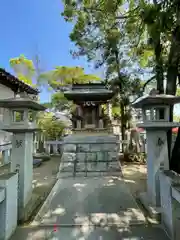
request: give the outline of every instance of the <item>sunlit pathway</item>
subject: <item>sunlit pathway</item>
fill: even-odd
[[[100,228],[98,227],[96,228],[92,226],[88,228],[83,227],[79,228],[78,227],[74,228],[70,227],[66,228],[62,227],[53,228],[49,227],[27,228],[19,228],[12,239],[13,240],[33,240],[31,239],[38,240],[169,240],[165,234],[160,228],[154,227],[138,226],[134,226],[127,228],[120,228],[116,227],[112,228],[108,227]]]
[[[27,240],[36,239],[77,240],[158,240],[166,240],[168,239],[163,231],[158,228],[146,227],[145,218],[121,178],[110,176],[112,177],[82,178],[60,179],[53,190],[49,199],[41,210],[39,216],[32,225],[39,224],[36,227],[18,228],[12,240],[26,239]]]
[[[112,176],[110,177],[103,177],[75,178],[59,179],[51,194],[36,218],[31,227],[23,228],[18,228],[12,240],[25,239],[29,240],[32,239],[83,240],[133,240],[166,240],[167,238],[161,229],[157,228],[146,227],[146,222],[144,216],[121,178]],[[39,225],[36,228],[35,225]]]
[[[89,172],[88,177],[81,176],[73,178],[68,175],[59,178],[51,193],[39,212],[31,225],[25,228],[18,228],[12,240],[48,239],[71,240],[125,240],[157,240],[165,240],[167,239],[163,231],[158,228],[146,228],[146,221],[144,216],[133,197],[130,193],[121,176],[121,171],[117,172],[112,171],[110,176],[98,174],[98,176],[95,176]],[[117,161],[116,163],[116,167],[120,167]]]
[[[109,225],[118,225],[122,227],[130,225],[144,223],[145,219],[141,211],[137,205],[134,199],[129,192],[124,182],[121,178],[110,176],[112,177],[102,177],[80,178],[75,178],[61,179],[57,182],[56,186],[51,194],[52,198],[49,203],[46,204],[40,213],[38,219],[38,224],[49,225],[53,224],[62,225]]]

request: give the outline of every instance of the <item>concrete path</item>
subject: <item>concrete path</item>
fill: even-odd
[[[51,193],[36,217],[31,226],[17,228],[15,233],[11,240],[39,240],[47,239],[56,240],[169,240],[161,228],[156,228],[151,226],[147,226],[146,220],[144,216],[123,180],[120,176],[111,176],[97,176],[99,177],[90,176],[86,178],[82,177],[70,178],[60,178],[55,185]]]
[[[136,226],[125,228],[120,228],[116,227],[112,228],[108,227],[96,227],[91,226],[89,227],[78,227],[74,228],[72,227],[66,228],[62,227],[58,227],[54,229],[49,227],[27,228],[19,228],[16,232],[14,236],[11,240],[169,240],[165,234],[160,228],[148,226]]]
[[[59,179],[51,194],[52,198],[51,200],[47,202],[41,210],[39,216],[35,219],[39,225],[53,225],[55,224],[60,225],[97,225],[101,224],[106,225],[117,225],[123,227],[135,224],[140,224],[145,223],[145,218],[126,186],[121,178],[110,176],[112,177],[100,177]]]
[[[111,177],[59,179],[47,201],[44,205],[36,219],[32,224],[33,226],[18,228],[15,234],[11,240],[41,240],[45,239],[54,240],[169,240],[162,229],[149,226],[147,226],[144,216],[121,178],[111,176]]]
[[[102,177],[59,179],[47,200],[32,224],[32,226],[18,228],[11,240],[39,240],[47,239],[54,240],[169,240],[162,230],[163,229],[147,226],[144,216],[127,188],[123,180],[119,177],[112,177]]]

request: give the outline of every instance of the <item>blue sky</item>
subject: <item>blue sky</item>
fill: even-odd
[[[73,60],[69,52],[73,48],[73,44],[69,41],[69,34],[72,28],[71,24],[65,22],[61,14],[63,7],[61,0],[33,0],[29,1],[19,0],[14,1],[12,0],[1,0],[1,9],[0,20],[1,24],[0,53],[0,67],[4,67],[8,71],[12,72],[8,62],[10,58],[18,57],[20,54],[24,54],[28,58],[33,59],[37,53],[41,61],[41,68],[46,71],[47,70],[53,69],[53,67],[62,65],[67,66],[80,66],[84,68],[87,73],[93,73],[93,68],[87,62],[85,59]],[[48,101],[50,97],[50,93],[44,89],[40,95],[40,97],[42,102]]]
[[[16,57],[23,53],[28,58],[33,59],[38,54],[41,61],[40,65],[42,69],[46,71],[52,69],[56,66],[80,66],[84,68],[87,73],[94,73],[93,67],[88,64],[86,60],[82,58],[74,60],[70,54],[70,49],[73,49],[73,45],[69,39],[69,34],[71,31],[73,26],[70,24],[65,22],[61,14],[63,7],[61,0],[33,0],[29,1],[21,0],[1,0],[1,11],[0,18],[1,26],[0,49],[0,66],[11,72],[13,72],[9,65],[9,59]],[[50,100],[50,92],[44,89],[40,95],[41,102],[46,102]],[[180,113],[180,110],[176,108],[176,112]],[[95,73],[101,75],[100,71]]]

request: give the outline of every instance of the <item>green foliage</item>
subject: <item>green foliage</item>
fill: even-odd
[[[52,93],[51,102],[53,107],[57,110],[62,111],[67,110],[71,110],[73,106],[73,103],[66,99],[64,96],[63,92],[57,92],[53,94]]]
[[[15,72],[17,76],[19,79],[20,80],[32,86],[34,85],[32,80],[35,75],[35,67],[32,60],[27,59],[24,55],[20,55],[19,57],[13,58],[9,60],[10,65]]]
[[[113,117],[117,117],[120,116],[120,110],[119,106],[113,106],[112,109],[112,115]]]
[[[72,110],[74,106],[72,102],[68,101],[64,96],[63,91],[68,88],[73,84],[78,83],[88,83],[94,81],[98,81],[102,80],[97,76],[92,74],[85,74],[84,69],[80,67],[72,67],[61,66],[54,68],[54,70],[40,74],[39,79],[38,79],[40,83],[44,83],[46,85],[50,86],[53,91],[51,99],[51,108],[55,108],[57,110],[62,111],[67,110],[71,111]]]
[[[174,115],[173,117],[173,121],[178,122],[180,122],[180,116]]]
[[[179,94],[177,87],[177,78],[179,78],[180,72],[180,9],[179,1],[173,0],[155,0],[151,1],[143,0],[138,1],[134,0],[122,0],[118,1],[108,0],[96,1],[80,0],[64,0],[64,10],[63,15],[66,21],[73,22],[74,26],[70,35],[70,39],[74,42],[77,47],[77,51],[73,52],[73,56],[86,56],[89,61],[95,62],[95,67],[103,67],[107,77],[107,82],[115,81],[116,84],[113,84],[114,91],[120,95],[119,101],[122,125],[124,124],[125,116],[124,112],[127,108],[124,103],[129,94],[129,89],[132,94],[132,89],[127,87],[131,81],[127,81],[126,78],[122,77],[122,73],[128,76],[130,71],[131,80],[136,79],[148,71],[148,74],[155,75],[158,93],[164,93],[164,81],[166,78],[167,82],[165,93],[174,95]],[[168,133],[168,149],[171,150],[171,130]],[[171,164],[170,168],[174,171],[178,169]],[[173,117],[172,110],[170,116],[171,121]],[[138,91],[134,94],[139,95]],[[136,66],[134,69],[132,66]],[[176,167],[178,164],[174,164]]]
[[[44,112],[46,113],[40,113],[38,117],[38,125],[42,131],[47,140],[55,140],[59,139],[62,135],[64,131],[65,126],[64,123],[57,119],[53,117],[52,113],[48,113]]]
[[[75,24],[69,38],[74,42],[77,47],[77,51],[72,52],[73,56],[86,56],[89,61],[95,62],[95,68],[105,67],[106,80],[116,94],[116,99],[120,93],[119,104],[119,112],[117,109],[117,102],[115,103],[114,99],[112,100],[113,106],[113,114],[117,116],[121,115],[122,126],[129,117],[125,113],[127,102],[127,100],[132,93],[135,94],[140,91],[139,82],[133,71],[131,75],[127,73],[134,63],[131,62],[128,53],[128,43],[126,39],[124,25],[120,19],[119,14],[123,14],[121,18],[125,20],[128,13],[125,12],[124,3],[127,1],[115,1],[105,0],[99,2],[82,0],[84,1],[64,1],[64,10],[63,15],[67,21],[71,21],[75,20]],[[122,127],[122,137],[124,134],[124,127]]]
[[[52,88],[53,90],[57,90],[63,87],[71,85],[74,83],[87,83],[91,81],[95,81],[100,80],[100,78],[94,75],[90,74],[85,74],[84,69],[80,67],[74,67],[59,66],[58,68],[57,66],[54,70],[41,74],[39,77],[39,81],[48,83]]]
[[[180,89],[179,86],[176,90],[176,96],[180,96]]]

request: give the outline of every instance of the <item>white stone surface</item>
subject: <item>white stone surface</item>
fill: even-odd
[[[9,174],[5,175],[7,174],[0,175],[0,187],[4,187],[6,190],[5,200],[0,204],[0,239],[7,240],[8,240],[15,230],[17,226],[17,209],[18,189],[18,174],[12,173]]]
[[[173,227],[173,212],[172,205],[171,188],[171,179],[162,172],[160,172],[159,177],[160,181],[161,197],[161,213],[162,223],[165,229],[168,233],[168,235],[172,238],[174,234]]]
[[[147,136],[147,167],[148,171],[147,176],[147,186],[148,196],[150,201],[152,205],[156,206],[160,206],[160,195],[159,178],[158,176],[161,163],[164,162],[166,166],[166,169],[168,169],[168,157],[167,138],[166,131],[162,131],[158,130],[160,131],[148,131],[146,132]]]
[[[32,187],[33,167],[33,133],[17,133],[13,135],[12,148],[12,152],[11,156],[12,160],[11,165],[11,171],[19,171],[19,194],[18,199],[19,199],[18,203],[19,211],[19,216],[21,216],[22,209],[23,209],[31,198],[32,191]]]

